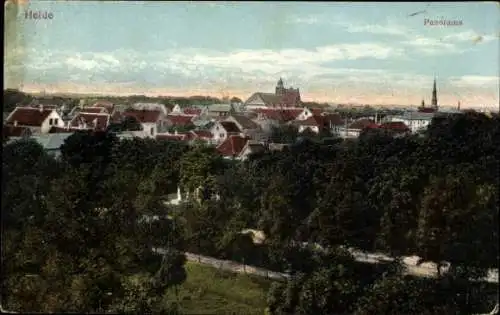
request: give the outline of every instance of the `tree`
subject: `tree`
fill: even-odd
[[[357,315],[372,314],[426,314],[456,314],[458,310],[453,300],[448,292],[440,287],[439,283],[433,281],[417,280],[396,274],[386,277],[384,277],[377,281],[367,289],[365,294],[358,301],[353,314]]]
[[[234,98],[233,96],[230,100],[231,103],[243,103],[243,101],[239,98],[234,96]]]
[[[53,312],[79,311],[90,312],[106,310],[124,312],[133,310],[140,312],[162,312],[162,295],[168,287],[180,285],[186,277],[184,267],[183,240],[179,229],[175,229],[174,222],[163,216],[145,223],[141,218],[161,213],[161,204],[157,190],[157,176],[145,177],[130,170],[119,169],[107,173],[106,163],[99,164],[99,158],[93,159],[90,153],[82,150],[104,149],[98,145],[88,147],[81,144],[96,143],[85,137],[81,137],[79,146],[76,138],[66,148],[66,155],[69,165],[54,178],[48,181],[47,190],[31,204],[43,210],[35,225],[29,222],[9,235],[5,247],[12,257],[2,268],[6,273],[2,282],[5,293],[3,297],[8,306],[26,312],[36,311]],[[163,257],[153,252],[152,247],[161,247],[167,250]],[[83,167],[83,161],[93,163],[99,168]],[[14,164],[10,169],[19,172],[21,168]],[[29,192],[23,197],[29,200]],[[79,154],[81,159],[73,158]]]
[[[473,183],[472,176],[467,173],[467,169],[462,168],[452,168],[441,176],[432,178],[429,186],[425,189],[420,212],[417,237],[419,253],[422,258],[437,263],[438,275],[440,275],[440,264],[445,260],[457,265],[483,268],[487,268],[495,265],[498,258],[497,251],[493,252],[489,251],[498,249],[498,212],[496,206],[496,190],[493,185]],[[485,245],[489,250],[484,250]]]
[[[298,128],[292,125],[283,125],[285,126],[275,127],[277,126],[272,126],[271,130],[271,134],[269,138],[270,142],[275,143],[294,143],[296,140],[298,136]]]
[[[180,179],[181,189],[193,195],[200,187],[204,194],[204,199],[213,193],[216,186],[216,177],[225,167],[221,156],[216,152],[214,148],[200,146],[194,148],[183,155],[180,166]]]
[[[350,312],[357,297],[359,290],[359,286],[355,276],[353,265],[354,261],[352,257],[347,253],[341,251],[339,252],[330,252],[321,257],[317,257],[317,264],[316,268],[309,272],[296,274],[288,281],[284,284],[273,285],[269,292],[268,303],[268,309],[271,314],[342,314]]]

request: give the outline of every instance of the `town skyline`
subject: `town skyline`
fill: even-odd
[[[432,81],[436,78],[440,106],[456,106],[460,100],[463,108],[479,105],[498,109],[498,6],[493,3],[402,3],[398,4],[340,3],[154,3],[32,2],[16,10],[16,30],[7,33],[4,77],[7,88],[17,88],[28,93],[61,93],[111,95],[181,96],[204,95],[217,97],[236,96],[244,100],[257,91],[272,92],[277,80],[282,76],[286,85],[299,88],[304,101],[350,104],[409,105],[431,104]],[[25,18],[26,11],[52,13],[53,18],[36,21]],[[450,26],[423,25],[425,18],[461,22]],[[424,10],[428,13],[412,15]]]

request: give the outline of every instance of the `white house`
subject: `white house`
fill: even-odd
[[[379,126],[372,121],[373,120],[362,118],[364,119],[359,119],[355,121],[348,125],[344,125],[343,127],[337,126],[335,130],[338,136],[342,138],[355,138],[359,137],[359,136],[364,129],[369,128],[378,128]]]
[[[306,120],[311,117],[315,115],[320,115],[322,112],[322,110],[318,109],[310,109],[306,107],[305,106],[302,111],[295,119],[296,120],[302,121]]]
[[[176,104],[172,109],[171,114],[183,114],[183,110],[181,106],[178,104]]]
[[[166,129],[168,125],[168,121],[162,111],[158,110],[149,110],[145,109],[141,110],[133,109],[129,109],[121,114],[122,116],[136,119],[140,123],[142,127],[142,137],[156,138],[157,133],[162,132]]]
[[[44,105],[39,107],[16,107],[13,112],[10,113],[6,120],[5,124],[7,125],[25,127],[29,128],[33,134],[46,133],[53,127],[58,127],[63,128],[65,125],[63,119],[55,109],[51,108],[44,108]]]
[[[386,121],[395,122],[402,122],[409,127],[412,133],[415,133],[426,129],[431,122],[433,117],[437,114],[434,113],[416,112],[409,111],[402,115],[396,116],[387,117]]]
[[[219,122],[215,122],[215,123],[210,130],[213,136],[212,140],[215,144],[219,144],[225,141],[229,136],[234,135],[242,135],[242,132],[234,122],[230,121],[221,121]]]

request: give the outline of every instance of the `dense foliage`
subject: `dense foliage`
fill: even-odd
[[[164,291],[185,281],[183,250],[247,263],[292,274],[290,280],[276,285],[269,291],[268,312],[275,314],[466,314],[491,307],[487,285],[471,281],[485,275],[488,268],[498,268],[498,160],[500,144],[500,120],[476,113],[468,113],[434,120],[425,134],[395,138],[385,134],[363,134],[359,140],[322,142],[313,137],[294,138],[288,130],[274,130],[274,137],[294,141],[287,149],[258,154],[241,163],[223,160],[212,147],[199,146],[189,147],[177,142],[133,139],[119,141],[111,134],[74,134],[62,148],[62,161],[51,159],[35,142],[21,141],[4,145],[2,204],[3,230],[2,298],[6,307],[26,311],[94,311],[98,310],[152,312],[167,311],[160,301]],[[398,262],[384,266],[360,264],[346,250],[349,246],[368,251],[381,251],[396,257],[415,255],[437,264],[438,278],[424,280],[408,276]],[[178,186],[187,201],[177,206],[164,206],[166,196],[175,192]],[[263,244],[255,244],[249,235],[240,233],[246,229],[262,230],[266,236]],[[151,253],[151,247],[168,248],[164,257]],[[159,220],[143,222],[156,214]],[[445,262],[452,264],[449,269],[440,268]]]

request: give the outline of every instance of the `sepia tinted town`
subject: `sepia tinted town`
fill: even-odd
[[[7,0],[4,7],[4,62],[1,277],[0,311],[7,313],[70,313],[300,315],[386,315],[498,314],[498,244],[500,127],[499,108],[499,7],[497,2],[237,2],[19,1]]]

